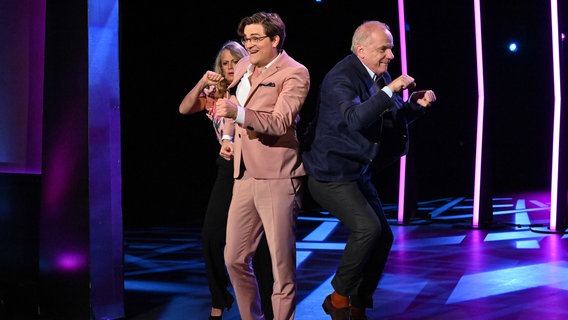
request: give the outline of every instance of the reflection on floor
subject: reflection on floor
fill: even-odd
[[[393,215],[392,226],[395,240],[384,277],[375,293],[375,308],[368,311],[369,319],[568,319],[568,235],[546,232],[550,205],[536,194],[494,199],[494,225],[490,228],[471,228],[472,200],[464,198],[447,198],[420,203],[418,209],[424,219],[417,219],[405,225],[395,224],[396,206],[385,205],[388,216]],[[207,319],[210,306],[200,246],[198,229],[172,227],[168,226],[125,231],[125,264],[126,315],[129,320],[154,320]],[[330,282],[345,243],[346,229],[332,216],[325,212],[302,213],[298,221],[297,263],[298,295],[296,320],[329,319],[320,306],[326,295],[333,291]],[[240,319],[236,305],[224,315],[224,319]]]

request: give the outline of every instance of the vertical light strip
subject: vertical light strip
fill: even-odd
[[[399,24],[400,44],[401,66],[401,70],[402,74],[407,74],[406,37],[405,38],[406,29],[406,25],[404,11],[404,0],[398,0]],[[400,160],[399,188],[398,209],[398,223],[402,224],[404,220],[405,187],[406,169],[406,156],[402,156]],[[403,90],[403,100],[407,101],[408,97],[408,90]]]
[[[480,205],[481,173],[483,136],[484,104],[485,99],[484,94],[483,67],[481,22],[480,11],[480,0],[474,0],[474,15],[475,23],[476,45],[477,74],[478,92],[478,105],[477,126],[476,149],[475,165],[473,211],[473,227],[475,228],[479,227]]]
[[[552,232],[556,232],[557,226],[558,194],[559,164],[559,155],[561,115],[561,90],[560,67],[559,45],[558,14],[557,0],[551,0],[551,17],[552,39],[553,72],[554,90],[554,112],[553,135],[552,158],[551,187],[550,226],[549,227]]]

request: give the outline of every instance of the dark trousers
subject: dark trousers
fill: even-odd
[[[233,176],[233,161],[227,161],[219,156],[216,161],[217,165],[217,176],[211,192],[206,213],[204,219],[201,235],[207,280],[212,300],[212,307],[222,309],[230,309],[235,299],[228,290],[229,280],[224,261],[224,249],[226,240],[227,218],[232,195],[234,181]],[[252,262],[256,278],[258,282],[261,299],[262,308],[267,320],[273,318],[271,299],[273,283],[272,265],[265,235],[260,242]]]
[[[322,182],[309,177],[308,182],[308,188],[314,200],[342,222],[350,231],[344,252],[340,263],[332,280],[332,285],[337,293],[351,297],[351,304],[357,307],[373,308],[373,295],[382,276],[394,239],[392,231],[384,214],[381,203],[376,190],[371,181],[370,176],[364,175],[358,181],[336,182]]]

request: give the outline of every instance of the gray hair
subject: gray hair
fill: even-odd
[[[374,21],[366,21],[359,25],[355,31],[352,38],[351,51],[356,54],[357,45],[364,45],[371,34],[371,33],[379,28],[385,29],[390,31],[390,27],[386,24],[382,22],[373,20]]]

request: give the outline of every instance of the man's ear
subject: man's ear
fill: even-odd
[[[275,35],[273,39],[272,40],[272,47],[276,48],[278,45],[280,41],[280,37],[279,35]]]
[[[365,51],[363,46],[359,45],[356,48],[356,52],[358,57],[360,58],[364,58],[365,56]]]

